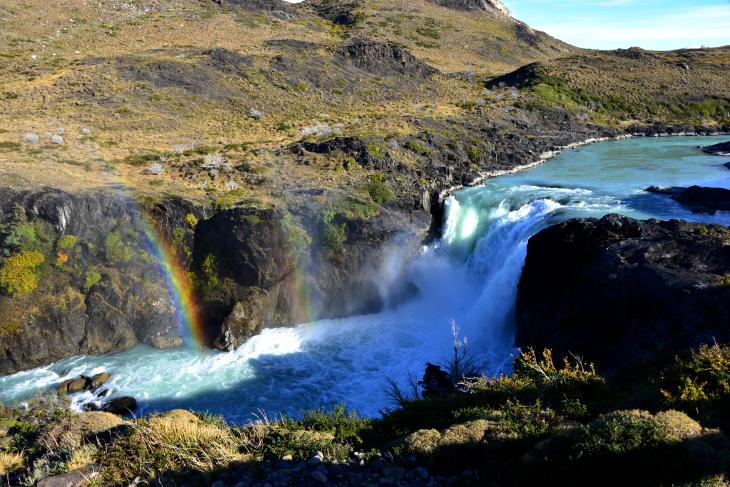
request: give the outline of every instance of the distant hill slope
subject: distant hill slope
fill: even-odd
[[[545,62],[528,65],[508,74],[491,80],[487,85],[491,88],[510,86],[528,90],[535,96],[532,100],[521,105],[540,110],[549,105],[567,106],[590,111],[595,119],[606,123],[643,124],[653,119],[668,124],[706,124],[710,128],[718,122],[730,120],[730,83],[727,78],[730,67],[730,46],[713,49],[683,50],[668,52],[653,52],[636,48],[613,51],[588,51]]]
[[[339,133],[403,134],[415,130],[412,115],[441,118],[459,114],[457,103],[480,96],[480,79],[512,70],[528,62],[544,61],[576,50],[493,9],[465,11],[427,1],[346,1],[318,0],[293,5],[279,0],[208,0],[119,2],[110,0],[96,2],[53,0],[1,6],[3,28],[0,32],[0,74],[3,141],[22,144],[19,150],[0,150],[1,182],[29,185],[95,186],[121,177],[141,190],[156,193],[164,189],[175,192],[197,190],[225,191],[228,180],[211,181],[203,171],[170,170],[151,187],[145,173],[148,154],[204,145],[243,143],[269,148],[296,142],[305,133],[332,135]],[[42,151],[22,141],[26,132],[41,136]],[[240,177],[233,182],[256,194],[262,192]],[[50,133],[64,128],[63,143],[52,144]],[[81,138],[81,129],[89,129],[90,134]],[[259,167],[258,156],[248,163]],[[128,160],[140,166],[116,163]],[[320,179],[320,172],[305,177]]]

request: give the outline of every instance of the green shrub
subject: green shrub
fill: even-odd
[[[316,451],[323,452],[326,460],[343,462],[348,459],[352,450],[362,445],[361,433],[369,427],[370,420],[359,418],[355,412],[347,413],[344,405],[338,405],[330,412],[319,410],[306,412],[301,420],[283,419],[269,428],[266,433],[263,451],[265,456],[277,459],[288,454],[296,458],[306,459]]]
[[[84,285],[86,291],[89,291],[90,289],[101,281],[101,275],[94,271],[89,271],[86,273]]]
[[[123,241],[120,233],[116,231],[108,234],[104,240],[103,247],[104,254],[107,261],[112,264],[125,263],[131,260],[132,256],[132,252],[128,245]]]
[[[297,260],[305,255],[311,243],[311,238],[307,231],[298,225],[292,220],[291,215],[287,213],[280,221],[286,244],[289,251]]]
[[[343,244],[347,239],[347,232],[345,222],[337,223],[338,216],[334,209],[328,209],[323,213],[322,220],[322,243],[325,248],[334,253],[339,253],[342,249]]]
[[[0,287],[7,295],[14,295],[20,293],[28,293],[33,291],[37,288],[39,281],[39,274],[38,267],[45,261],[45,257],[40,252],[34,251],[21,251],[20,253],[5,259],[0,270]]]
[[[730,408],[730,346],[717,344],[709,345],[703,344],[699,350],[686,356],[677,356],[674,363],[661,374],[661,392],[668,406],[686,411],[688,414],[697,415],[711,424],[720,426],[730,431],[730,418],[726,415]]]
[[[534,478],[550,478],[556,475],[565,480],[566,485],[579,485],[596,482],[599,478],[601,485],[625,484],[629,478],[631,485],[678,485],[688,481],[721,473],[728,465],[728,442],[710,432],[705,432],[699,424],[680,412],[668,411],[654,415],[645,411],[632,410],[628,411],[616,411],[602,416],[588,425],[571,428],[537,445],[525,458],[528,476]]]
[[[375,158],[379,159],[385,156],[385,149],[381,144],[374,142],[367,144],[366,149],[369,155]]]
[[[72,250],[75,246],[78,240],[78,237],[71,235],[63,235],[59,237],[56,243],[56,250]]]
[[[186,229],[182,227],[175,227],[172,232],[173,242],[178,246],[183,244],[186,232]]]
[[[395,200],[395,195],[390,187],[384,180],[384,176],[381,174],[375,174],[370,176],[369,180],[366,186],[366,189],[371,199],[376,203],[380,205]]]
[[[436,30],[432,28],[426,27],[418,27],[417,29],[416,27],[416,32],[422,36],[434,39],[440,39],[441,37],[441,33]]]
[[[415,153],[423,156],[427,156],[431,154],[431,149],[418,140],[413,139],[408,141],[405,145],[407,149]]]
[[[467,155],[469,159],[472,163],[476,163],[484,160],[485,156],[484,152],[480,148],[473,145],[469,147]]]
[[[200,268],[203,278],[203,287],[208,291],[215,289],[219,283],[219,278],[217,272],[217,260],[215,254],[209,253],[204,258]]]
[[[185,216],[185,220],[188,225],[191,229],[195,229],[198,223],[198,219],[193,213],[189,213]]]
[[[42,250],[42,237],[46,237],[48,232],[44,231],[42,222],[32,222],[27,219],[24,208],[20,205],[16,205],[13,215],[9,223],[0,225],[0,238],[3,254],[7,256],[11,255],[20,251],[33,250]]]

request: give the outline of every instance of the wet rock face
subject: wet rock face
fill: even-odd
[[[662,187],[652,186],[646,190],[653,193],[669,195],[674,200],[696,213],[703,213],[714,214],[718,211],[730,211],[730,190],[722,188],[712,188],[708,187],[692,186],[688,188],[680,187]]]
[[[726,156],[730,155],[730,142],[726,142],[722,143],[716,144],[703,148],[703,151],[709,154],[717,155]]]
[[[547,228],[530,239],[526,261],[518,288],[516,345],[521,347],[552,348],[560,356],[571,352],[595,362],[600,369],[616,369],[651,358],[659,353],[673,353],[694,347],[703,342],[724,341],[730,338],[730,287],[726,284],[730,271],[730,230],[722,226],[673,221],[640,221],[617,215],[609,215],[601,219],[576,219]]]
[[[213,276],[214,285],[203,291],[203,305],[212,344],[222,350],[233,351],[265,327],[286,326],[321,318],[330,318],[381,310],[385,304],[376,277],[378,263],[382,262],[387,243],[401,233],[414,235],[413,244],[420,242],[419,231],[428,227],[428,215],[423,212],[421,220],[409,221],[410,217],[398,212],[385,211],[370,221],[344,221],[348,238],[336,256],[323,249],[318,237],[321,209],[315,206],[305,206],[300,217],[308,226],[307,233],[313,241],[301,241],[303,233],[293,233],[291,217],[278,209],[236,208],[220,212],[209,219],[199,223],[197,228],[193,267],[203,280]]]
[[[17,191],[2,187],[0,191],[0,223],[3,229],[2,265],[7,258],[28,249],[43,254],[44,261],[36,270],[38,277],[37,287],[26,292],[0,294],[0,373],[5,374],[41,365],[73,355],[115,352],[129,348],[140,342],[153,343],[153,339],[177,337],[179,332],[176,313],[161,272],[140,229],[138,208],[122,195],[106,192],[73,195],[57,190]],[[184,218],[192,208],[170,201],[159,203],[155,210],[162,218],[161,232],[165,234],[184,224]],[[17,227],[17,214],[22,214],[24,228],[35,237],[18,248],[10,246],[7,234]]]

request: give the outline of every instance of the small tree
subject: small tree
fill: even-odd
[[[464,379],[479,376],[485,364],[479,362],[474,355],[470,353],[467,337],[460,338],[460,328],[453,318],[450,322],[451,333],[453,338],[452,345],[453,354],[447,366],[449,377],[453,384],[457,385],[464,381]]]

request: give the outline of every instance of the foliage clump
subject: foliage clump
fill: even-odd
[[[203,420],[191,413],[177,410],[164,414],[138,420],[133,424],[129,433],[120,437],[117,441],[105,444],[99,454],[100,461],[108,467],[103,472],[105,482],[109,485],[127,484],[141,474],[148,478],[158,478],[162,475],[187,475],[183,472],[196,472],[207,473],[229,466],[234,462],[244,460],[246,456],[240,452],[238,433],[223,423]]]
[[[263,436],[261,452],[265,458],[280,458],[285,455],[291,455],[295,458],[306,459],[315,451],[321,451],[326,458],[343,462],[347,460],[352,449],[362,446],[363,442],[361,435],[371,422],[367,419],[359,418],[355,412],[347,412],[344,405],[338,405],[331,411],[319,410],[307,411],[301,419],[294,419],[284,418],[269,427]]]
[[[367,184],[366,189],[371,199],[376,203],[380,205],[394,200],[395,196],[394,192],[386,182],[383,174],[375,174],[370,176]]]
[[[688,356],[676,356],[674,363],[662,373],[661,382],[661,392],[668,406],[683,410],[690,414],[695,415],[713,425],[720,426],[726,431],[730,431],[730,420],[727,413],[730,409],[730,346],[716,344],[710,345],[704,344],[696,351],[691,352]]]
[[[0,268],[0,286],[5,294],[12,295],[20,293],[29,293],[33,291],[38,287],[40,276],[39,267],[45,260],[44,255],[37,251],[30,250],[28,251],[23,251],[11,257],[6,258]]]
[[[103,244],[103,249],[106,260],[112,264],[124,263],[129,262],[132,258],[132,251],[127,243],[124,242],[121,235],[117,230],[108,234],[105,238]]]
[[[63,235],[59,237],[56,243],[56,250],[72,250],[75,246],[78,240],[78,237],[71,235]]]
[[[431,149],[418,140],[413,139],[406,142],[405,147],[409,150],[419,155],[423,156],[427,156],[431,154]]]
[[[85,276],[84,285],[85,290],[88,291],[94,286],[100,282],[102,276],[98,272],[92,271],[88,271]]]
[[[329,208],[322,214],[322,222],[321,229],[322,231],[321,238],[324,248],[335,254],[341,252],[343,245],[347,239],[347,231],[345,222],[340,221],[339,216],[334,208]]]
[[[185,220],[187,224],[191,229],[195,229],[198,223],[198,219],[193,213],[189,213],[185,216]]]

